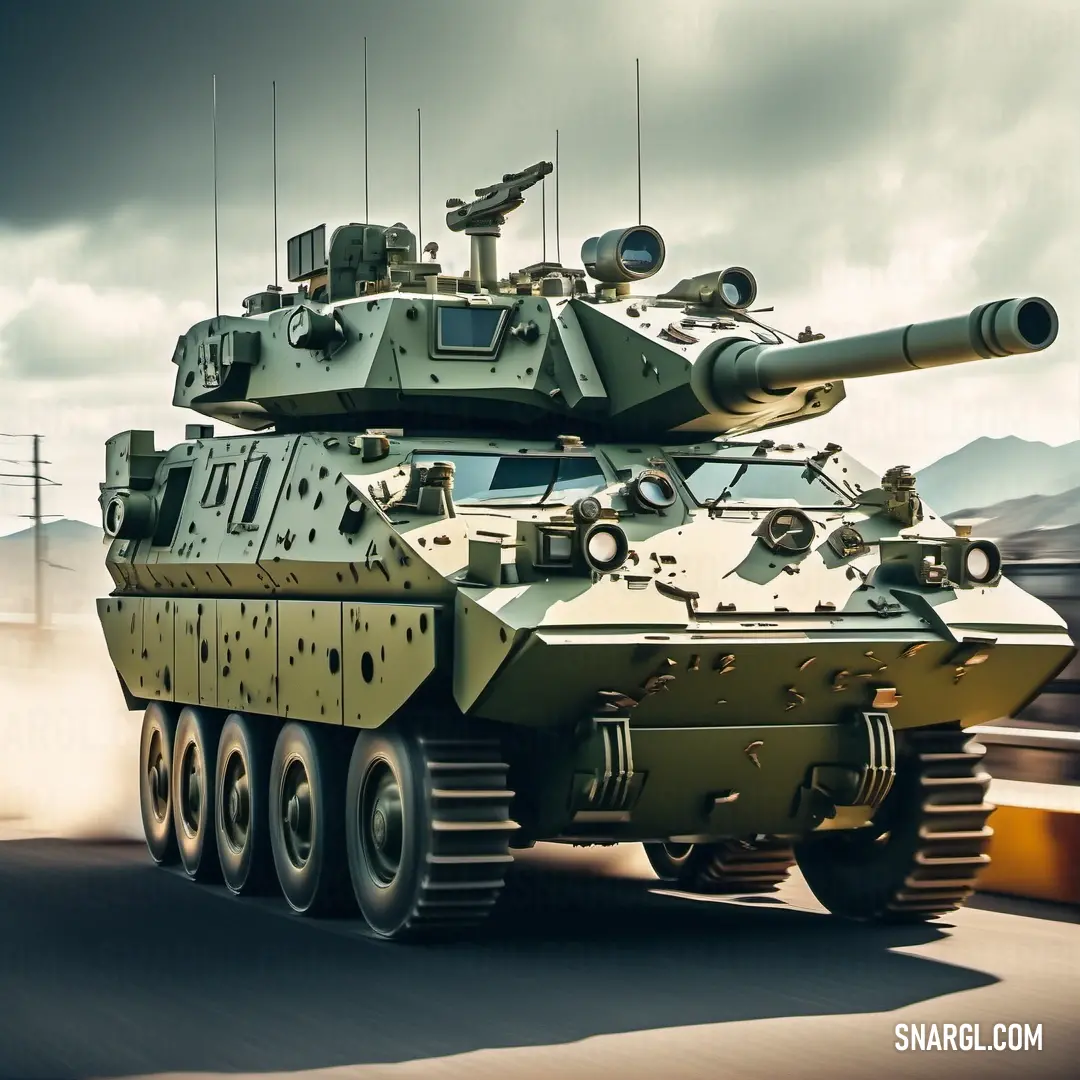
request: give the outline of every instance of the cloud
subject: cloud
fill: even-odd
[[[560,3],[514,11],[486,1],[459,9],[416,2],[326,5],[319,17],[330,36],[281,34],[292,6],[267,0],[257,21],[238,9],[185,5],[183,20],[165,4],[75,10],[58,25],[27,5],[0,5],[0,94],[21,104],[7,116],[0,205],[0,425],[44,430],[68,499],[88,492],[92,515],[103,439],[122,428],[160,426],[170,440],[192,416],[170,408],[176,335],[214,311],[214,233],[210,147],[210,75],[218,73],[220,298],[226,312],[274,278],[269,80],[278,78],[279,267],[286,237],[312,226],[362,220],[364,204],[363,35],[370,35],[370,217],[416,227],[416,107],[424,118],[423,239],[437,239],[443,268],[459,271],[469,263],[468,239],[445,230],[443,202],[554,153],[554,128],[560,129],[560,244],[563,262],[576,265],[583,239],[637,220],[635,58],[641,58],[643,215],[666,236],[668,263],[653,283],[660,290],[686,276],[739,263],[754,271],[771,320],[790,332],[809,324],[832,337],[958,314],[985,300],[1035,293],[1051,300],[1061,315],[1060,339],[1045,355],[848,383],[848,401],[798,435],[811,442],[834,438],[883,467],[898,454],[918,466],[982,434],[1015,434],[1057,442],[1080,437],[1077,335],[1080,155],[1080,8],[1071,0],[1041,0],[1024,8],[996,0],[870,5],[852,0],[710,4]],[[551,176],[507,222],[498,252],[504,272],[537,261],[543,249],[542,198],[546,195],[547,255],[555,255],[555,182]]]
[[[88,284],[37,279],[27,292],[26,304],[4,327],[0,341],[0,367],[5,377],[20,379],[96,379],[102,376],[139,379],[147,363],[160,363],[162,335],[168,336],[169,319],[187,320],[191,314],[182,304],[170,311],[160,297],[146,291],[123,289],[96,289]]]

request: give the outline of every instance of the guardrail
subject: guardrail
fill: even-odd
[[[996,806],[988,821],[993,831],[989,854],[992,860],[979,877],[979,891],[1074,905],[1080,904],[1080,732],[989,725],[967,729],[988,749],[984,764],[993,778],[988,800]]]
[[[1060,729],[984,725],[966,729],[988,748],[984,761],[987,771],[996,779],[1032,783],[1067,785],[1080,785],[1080,731]]]
[[[1080,644],[1080,560],[1006,560],[1003,573],[1010,581],[1049,605],[1062,617],[1074,642]],[[1012,719],[1019,724],[1080,729],[1080,654],[1056,678],[1045,685],[1040,694]]]

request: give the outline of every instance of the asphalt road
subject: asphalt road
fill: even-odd
[[[929,1077],[1072,1076],[1080,1046],[1080,913],[980,898],[978,905],[932,927],[869,929],[826,917],[797,879],[776,897],[754,903],[691,899],[658,891],[638,848],[588,849],[537,848],[516,870],[511,890],[486,931],[474,941],[418,948],[373,941],[352,921],[317,922],[290,915],[278,900],[241,901],[152,866],[142,844],[78,842],[29,836],[0,822],[0,1078],[18,1080],[163,1075],[374,1077],[491,1080],[513,1077],[626,1078]],[[1042,1024],[1042,1052],[898,1052],[894,1047],[896,1023],[979,1023],[986,1043],[996,1022]]]

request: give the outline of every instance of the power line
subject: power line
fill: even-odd
[[[36,629],[42,629],[45,624],[44,585],[44,567],[53,565],[47,560],[44,549],[44,537],[42,533],[42,518],[47,517],[58,517],[62,515],[43,515],[41,508],[41,485],[62,486],[57,482],[41,474],[41,466],[52,463],[42,460],[40,452],[42,435],[23,435],[0,433],[5,438],[30,438],[33,442],[33,452],[31,461],[2,459],[12,464],[29,464],[33,468],[31,473],[0,473],[0,478],[28,480],[33,484],[4,485],[18,487],[33,487],[33,514],[18,516],[33,519],[34,563],[34,624]]]

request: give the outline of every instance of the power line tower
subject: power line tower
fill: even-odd
[[[33,490],[33,514],[19,516],[33,519],[34,569],[33,581],[34,587],[34,630],[42,630],[47,624],[44,591],[44,580],[45,566],[54,565],[48,562],[45,547],[45,538],[42,531],[42,522],[45,517],[59,517],[63,515],[43,514],[41,508],[41,485],[62,486],[58,483],[42,475],[41,467],[52,463],[41,460],[40,454],[42,435],[19,435],[0,433],[4,438],[31,438],[33,444],[32,459],[28,462],[23,459],[0,458],[4,462],[15,465],[30,464],[33,470],[29,473],[0,473],[2,478],[32,481]],[[29,484],[9,484],[3,486],[25,487]]]

